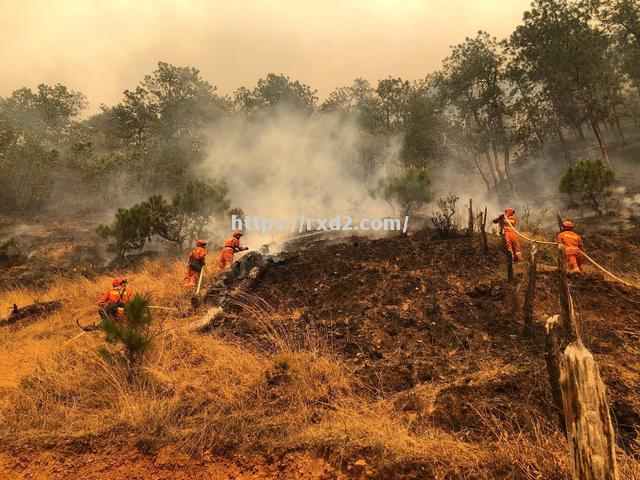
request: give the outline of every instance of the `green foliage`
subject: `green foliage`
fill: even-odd
[[[459,199],[459,197],[450,193],[447,197],[438,199],[437,203],[438,211],[432,213],[431,220],[439,235],[447,237],[455,234],[457,230],[457,226],[454,218],[456,213],[456,204]]]
[[[110,225],[100,225],[97,230],[102,238],[112,238],[113,242],[108,248],[122,257],[129,251],[143,249],[146,243],[155,235],[171,242],[175,242],[181,248],[184,242],[205,236],[207,226],[213,219],[222,217],[229,209],[229,202],[227,198],[227,188],[224,182],[191,180],[183,191],[175,195],[170,205],[161,195],[155,195],[146,200],[127,209],[121,208],[117,210],[114,222]]]
[[[601,204],[605,203],[607,198],[610,194],[608,189],[614,181],[614,173],[599,160],[581,160],[577,164],[568,166],[560,181],[559,188],[560,192],[566,194],[576,203],[587,206],[602,216]]]
[[[317,99],[315,95],[316,91],[298,81],[292,81],[287,77],[281,74],[277,75],[270,72],[265,79],[259,79],[256,87],[252,90],[242,87],[235,92],[235,103],[243,112],[259,112],[271,108],[279,106],[283,106],[298,110],[310,112],[314,110]]]
[[[127,209],[123,208],[119,208],[116,213],[114,222],[110,225],[100,225],[96,230],[102,238],[113,238],[113,242],[109,246],[109,250],[118,254],[122,259],[129,250],[142,250],[147,242],[151,240],[151,236],[155,233],[154,228],[158,220],[149,202],[142,202]]]
[[[399,206],[403,216],[413,213],[433,198],[433,193],[431,189],[431,177],[427,169],[414,167],[410,167],[400,174],[392,176],[380,182],[378,188],[384,199],[391,204],[395,204]]]
[[[153,346],[153,336],[151,330],[152,317],[149,307],[151,299],[149,294],[143,295],[135,294],[131,300],[125,304],[125,316],[123,320],[117,319],[108,315],[104,316],[100,324],[100,328],[105,334],[105,338],[108,342],[118,344],[122,346],[125,357],[130,365],[134,366],[140,364],[144,356]]]

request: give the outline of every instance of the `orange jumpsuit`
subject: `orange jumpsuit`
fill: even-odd
[[[240,241],[238,237],[233,237],[225,242],[217,260],[219,270],[224,270],[230,267],[233,261],[234,254],[245,249],[240,245]]]
[[[504,234],[507,247],[513,260],[523,261],[523,258],[520,249],[517,235],[513,228],[504,220],[502,216],[493,220],[493,223],[499,223],[500,227],[500,233]],[[508,215],[503,215],[508,219],[511,225],[515,226],[517,221],[515,215]]]
[[[572,273],[582,272],[583,258],[581,252],[582,246],[582,241],[581,236],[571,230],[564,230],[559,233],[556,241],[564,246],[568,265],[570,268]]]
[[[124,304],[131,300],[131,292],[124,286],[120,286],[114,287],[104,292],[99,301],[98,306],[100,311],[119,319],[123,319],[125,315]]]
[[[184,287],[196,287],[199,277],[201,271],[204,267],[205,259],[207,252],[205,248],[201,247],[195,247],[189,255],[189,262],[184,275]]]

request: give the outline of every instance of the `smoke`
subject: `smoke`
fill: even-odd
[[[249,216],[286,220],[294,216],[312,218],[333,218],[337,215],[351,215],[354,219],[382,217],[391,214],[390,207],[381,199],[372,199],[370,192],[386,169],[398,159],[400,141],[391,141],[380,154],[375,171],[367,171],[363,165],[362,148],[369,138],[353,121],[337,114],[307,115],[280,108],[260,120],[238,123],[228,122],[214,130],[209,154],[202,168],[206,176],[224,179],[229,187],[232,207],[239,207]],[[275,232],[265,235],[253,233],[248,236],[252,244],[258,242],[280,241],[290,235],[289,231]]]

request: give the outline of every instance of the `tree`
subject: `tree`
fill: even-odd
[[[206,228],[213,219],[222,217],[229,209],[230,203],[227,197],[228,190],[224,182],[205,182],[201,180],[192,180],[187,185],[183,192],[178,193],[173,197],[171,208],[164,210],[168,213],[163,213],[165,231],[158,230],[158,234],[164,238],[176,242],[181,247],[186,240],[193,240],[205,236]]]
[[[607,53],[609,41],[605,34],[593,26],[593,14],[591,9],[578,1],[535,0],[530,10],[524,13],[524,23],[517,27],[509,40],[514,52],[519,58],[519,64],[526,66],[530,79],[541,83],[552,103],[556,112],[576,128],[579,134],[582,135],[580,127],[584,120],[588,121],[599,144],[603,160],[608,167],[613,168],[608,153],[608,148],[599,125],[603,118],[606,103],[602,97],[602,86],[604,82],[611,83],[611,78],[604,80],[608,74]]]
[[[433,198],[433,193],[431,189],[431,178],[428,170],[423,168],[409,167],[401,173],[380,181],[378,190],[386,201],[392,205],[395,204],[399,206],[402,216],[406,216],[413,213]]]
[[[157,226],[158,219],[153,210],[149,202],[142,202],[127,209],[123,208],[119,208],[115,214],[115,221],[110,225],[100,225],[97,229],[98,234],[103,238],[113,238],[113,242],[109,246],[109,250],[116,253],[120,258],[124,258],[127,252],[134,250],[142,250],[147,242],[151,240]]]
[[[569,195],[572,200],[589,207],[596,211],[598,215],[602,215],[601,204],[605,204],[606,210],[606,197],[610,195],[608,188],[614,181],[614,174],[612,170],[608,168],[599,160],[581,160],[577,164],[569,166],[561,178],[559,186],[559,192]]]
[[[314,112],[317,99],[315,90],[297,80],[293,81],[285,75],[269,73],[266,78],[258,80],[256,87],[252,90],[242,87],[235,92],[234,97],[234,102],[243,112],[248,113],[259,112],[280,106],[288,107],[296,110],[305,111],[309,113]]]
[[[144,355],[153,347],[153,333],[151,332],[152,316],[149,307],[151,303],[151,298],[149,294],[143,295],[136,293],[132,299],[125,304],[125,316],[123,320],[116,319],[108,315],[104,315],[100,324],[100,328],[105,334],[105,338],[108,342],[120,344],[122,346],[125,358],[130,366],[137,366],[142,362]]]
[[[227,198],[227,186],[222,182],[206,182],[199,180],[191,180],[182,192],[175,194],[170,205],[161,195],[151,196],[147,201],[136,204],[127,209],[121,208],[117,210],[114,222],[110,225],[100,225],[96,231],[104,238],[112,238],[113,242],[108,248],[123,258],[130,250],[142,250],[148,241],[157,236],[177,244],[180,249],[186,240],[193,240],[206,235],[206,228],[213,218],[221,218],[229,209],[230,204]]]

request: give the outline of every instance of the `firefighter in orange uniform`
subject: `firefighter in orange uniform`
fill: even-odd
[[[196,246],[190,253],[188,259],[188,265],[184,275],[184,287],[191,287],[195,288],[199,279],[200,274],[205,264],[205,258],[207,254],[206,247],[208,243],[204,240],[201,239],[196,241]]]
[[[103,293],[98,304],[100,315],[103,317],[108,316],[119,321],[123,320],[125,316],[125,304],[131,300],[131,292],[127,288],[128,283],[126,278],[120,277],[115,277],[112,282],[112,288]]]
[[[512,226],[515,226],[517,221],[515,214],[515,210],[512,208],[506,208],[503,214],[493,220],[493,224],[499,224],[500,230],[500,234],[504,236],[507,247],[514,261],[522,261],[523,259],[520,249],[517,235]]]
[[[232,238],[231,238],[225,242],[217,260],[218,262],[218,267],[220,271],[230,268],[234,258],[234,254],[238,252],[248,250],[248,247],[242,247],[240,244],[240,237],[242,236],[242,232],[239,229],[233,232]]]
[[[583,263],[582,251],[583,245],[581,236],[574,231],[574,224],[569,220],[567,220],[562,223],[561,231],[557,237],[557,242],[564,246],[567,262],[571,273],[579,273],[583,271],[582,265]]]

